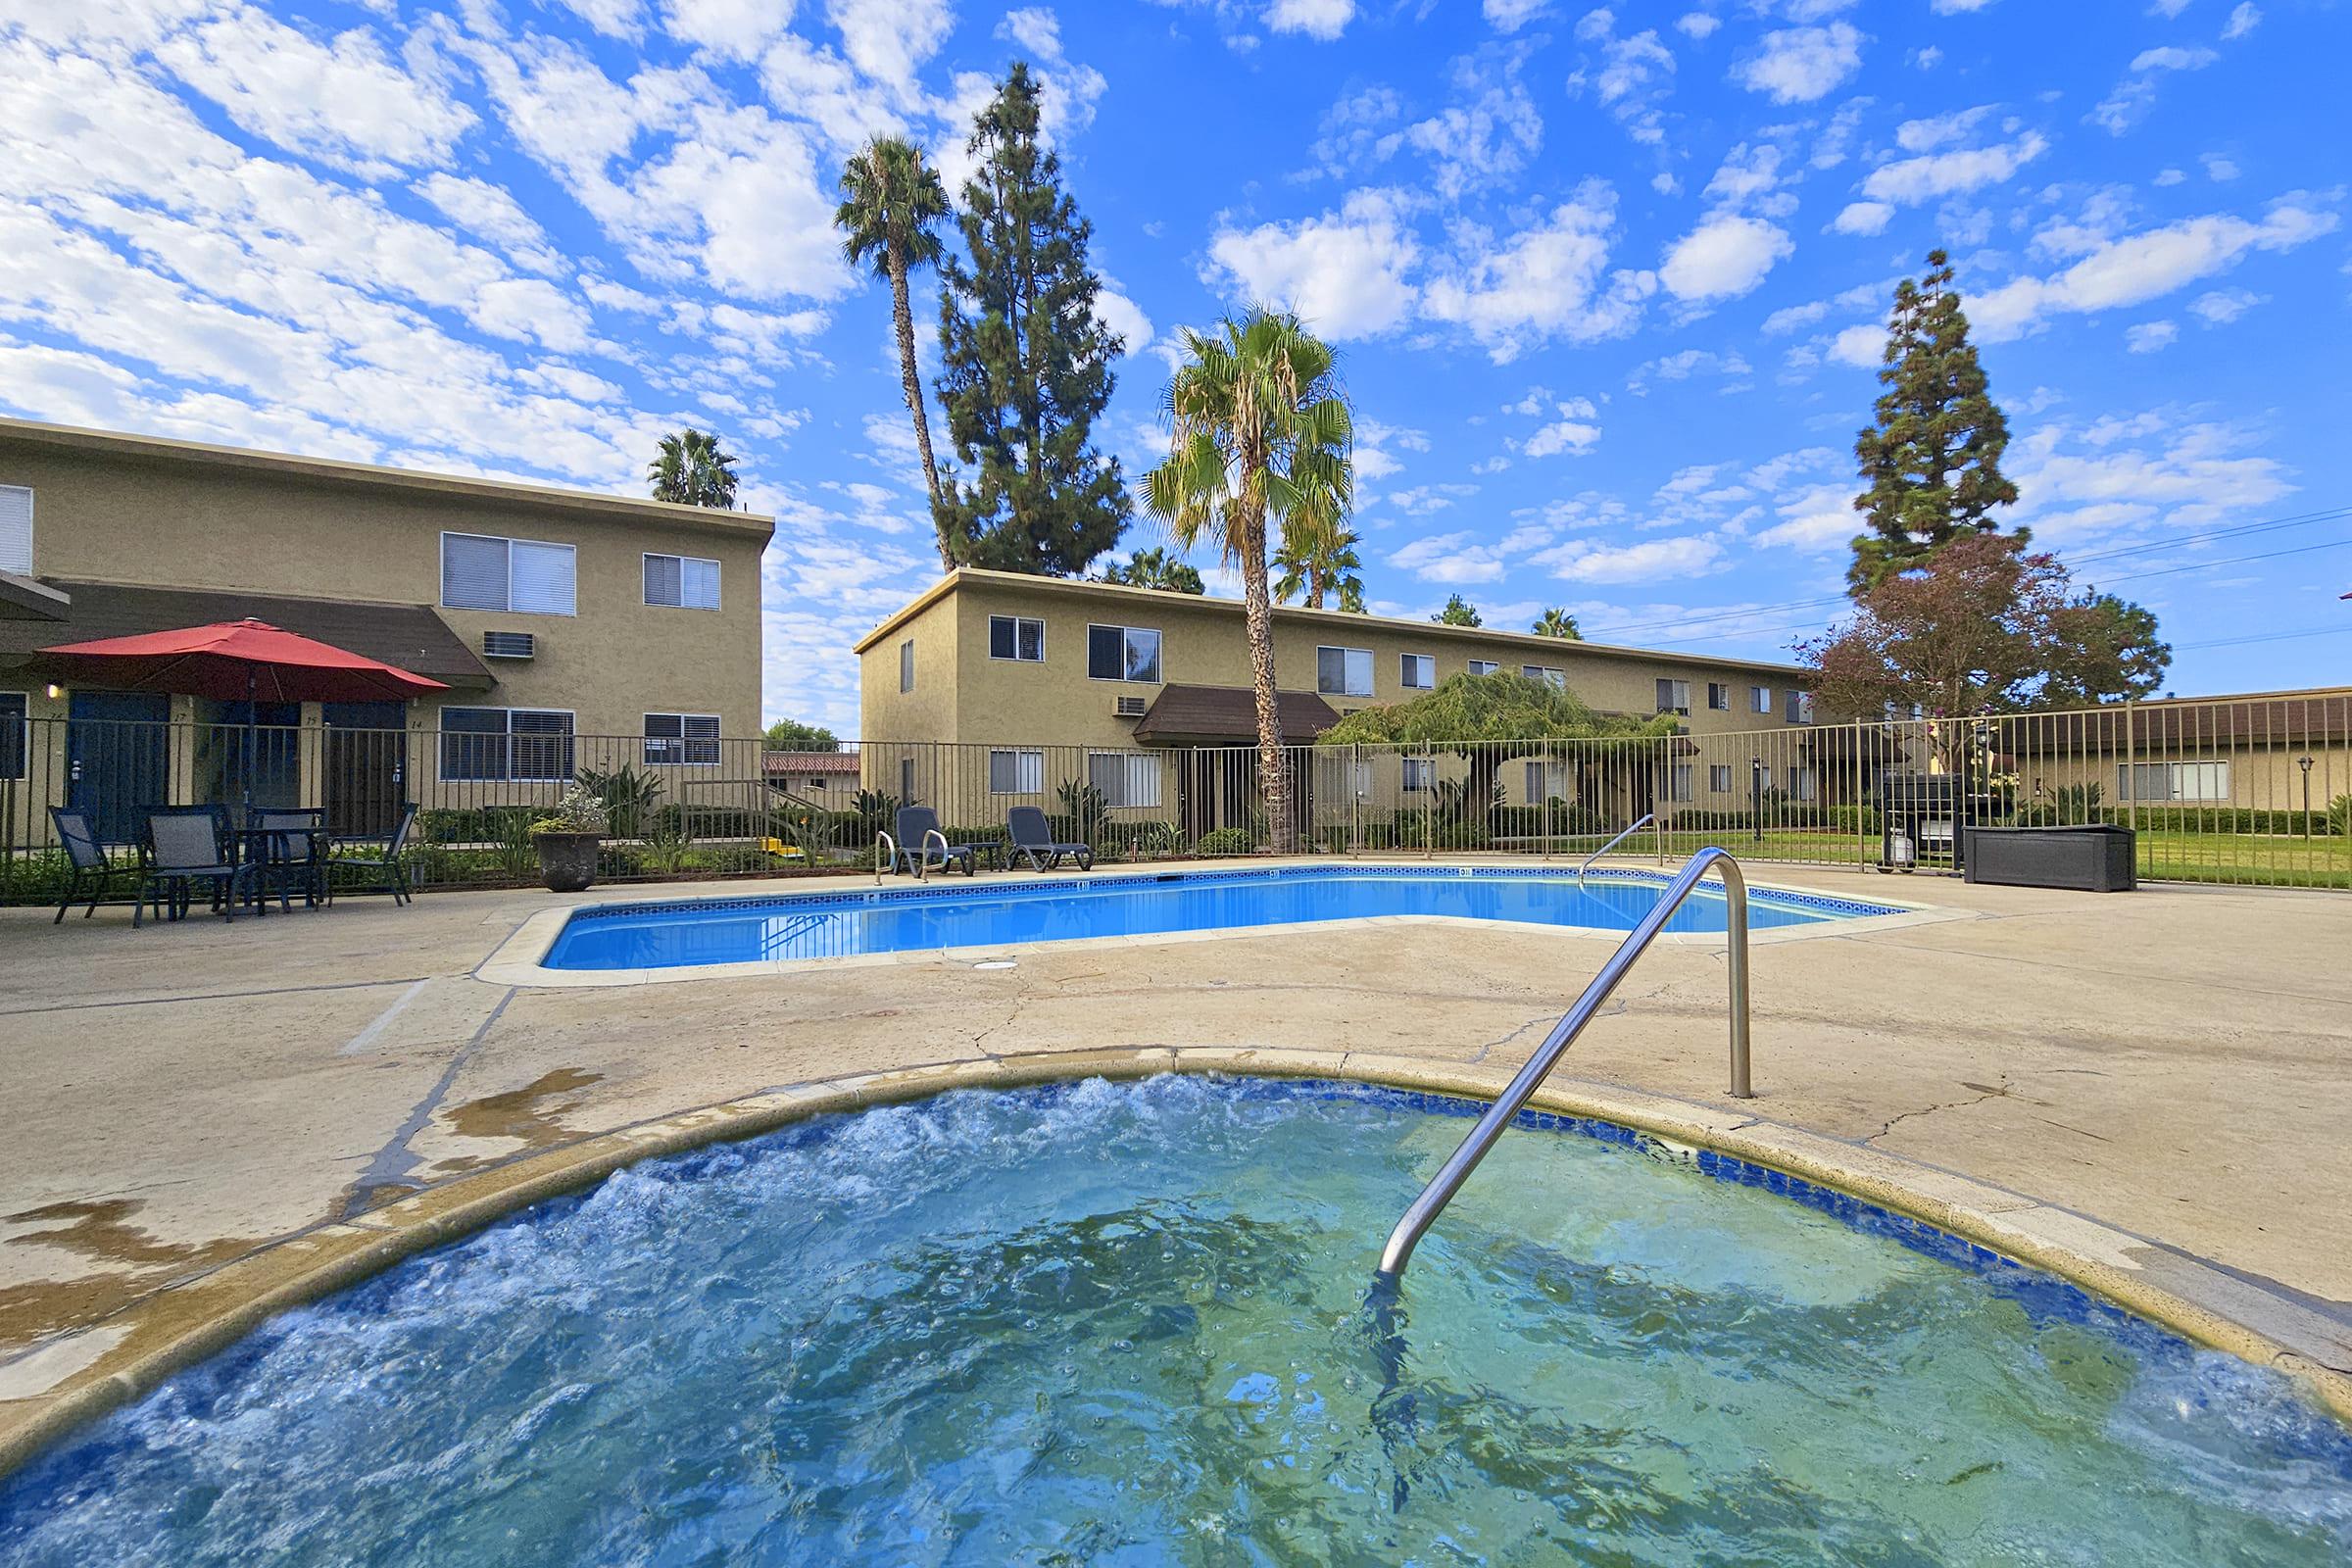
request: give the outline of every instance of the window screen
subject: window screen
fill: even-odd
[[[719,760],[719,721],[715,715],[669,713],[645,713],[643,760],[649,764],[715,765]]]
[[[573,714],[566,712],[516,710],[511,711],[511,777],[519,780],[570,780],[574,774]]]
[[[989,755],[989,789],[992,794],[1036,795],[1042,793],[1043,753],[1035,750],[993,750]]]
[[[1161,783],[1161,760],[1156,755],[1143,754],[1098,753],[1089,757],[1089,782],[1103,795],[1106,805],[1112,808],[1157,808],[1162,804]]]
[[[1435,687],[1434,656],[1400,655],[1400,685],[1408,689],[1426,690]]]
[[[1040,619],[993,614],[990,618],[990,654],[993,659],[1021,662],[1043,662],[1044,623]]]
[[[574,552],[571,546],[517,540],[511,542],[511,612],[569,615],[575,612]]]
[[[1321,647],[1317,651],[1317,689],[1320,694],[1369,698],[1373,693],[1372,654],[1369,650],[1348,648]]]
[[[0,485],[0,570],[27,576],[32,572],[32,535],[33,490],[26,486]]]
[[[442,541],[442,604],[448,608],[507,612],[509,544],[506,539],[446,533]]]

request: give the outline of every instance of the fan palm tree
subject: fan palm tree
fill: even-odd
[[[1145,476],[1145,503],[1187,548],[1205,537],[1241,570],[1253,684],[1261,788],[1275,851],[1289,854],[1298,847],[1277,707],[1267,558],[1267,521],[1298,519],[1311,527],[1345,516],[1351,499],[1351,420],[1330,348],[1311,335],[1296,317],[1258,307],[1238,321],[1228,317],[1215,336],[1184,331],[1185,361],[1167,387],[1166,407],[1172,429],[1169,456]]]
[[[917,367],[907,279],[913,268],[937,264],[944,251],[934,226],[949,214],[947,198],[936,172],[925,164],[918,148],[899,137],[877,137],[847,162],[840,179],[841,201],[834,220],[843,232],[844,253],[853,264],[868,263],[891,286],[904,396],[910,415],[929,495],[943,568],[952,569],[956,564],[947,541],[941,490]]]
[[[1282,543],[1271,562],[1282,572],[1272,591],[1277,602],[1286,603],[1303,593],[1304,608],[1323,609],[1327,596],[1337,596],[1339,609],[1361,611],[1361,563],[1354,548],[1361,538],[1355,531],[1286,526]]]
[[[733,507],[738,479],[732,468],[736,459],[719,448],[715,436],[688,427],[661,438],[658,458],[649,466],[647,476],[655,500],[708,508],[727,509]]]
[[[1581,630],[1575,617],[1562,608],[1554,607],[1545,610],[1530,630],[1536,635],[1570,640],[1583,640]]]

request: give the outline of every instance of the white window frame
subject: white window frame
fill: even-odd
[[[1340,645],[1317,645],[1317,695],[1355,698],[1368,698],[1374,695],[1376,680],[1373,650]],[[1323,665],[1325,652],[1340,655],[1340,684],[1336,688],[1325,684]],[[1357,683],[1357,672],[1361,670],[1361,687]]]
[[[1404,793],[1418,793],[1434,791],[1438,782],[1435,759],[1406,757],[1400,760],[1400,787]]]
[[[1658,676],[1655,686],[1664,689],[1657,694],[1656,712],[1689,716],[1690,712],[1690,681]]]
[[[1491,675],[1499,672],[1500,664],[1496,662],[1472,660],[1468,662],[1468,672],[1475,676]]]
[[[1676,804],[1689,804],[1693,800],[1694,766],[1689,763],[1671,763],[1668,785],[1668,797],[1670,802]]]
[[[530,783],[570,782],[576,775],[577,719],[575,710],[532,708],[506,708],[467,704],[444,704],[435,715],[436,770],[441,782],[517,782]],[[505,715],[507,727],[502,731],[456,731],[456,735],[485,740],[495,734],[506,743],[504,771],[494,775],[450,773],[448,741],[453,732],[446,728],[446,714],[453,710],[465,712],[497,712]],[[561,771],[542,774],[517,774],[514,766],[514,719],[516,714],[559,715],[570,720],[571,728],[558,733],[565,744],[566,766]],[[559,738],[551,735],[534,735],[526,738],[539,740]]]
[[[14,718],[16,768],[13,772],[0,770],[0,779],[19,781],[28,778],[29,760],[30,691],[0,690],[0,702],[13,698],[21,707]],[[6,741],[0,741],[0,756],[6,756]],[[6,715],[0,715],[0,726],[7,723]]]
[[[1541,680],[1563,692],[1567,689],[1565,670],[1561,667],[1533,664],[1523,664],[1521,671],[1524,678]]]
[[[1730,711],[1732,708],[1731,687],[1729,683],[1711,681],[1706,683],[1707,691],[1707,709],[1711,711]]]
[[[675,561],[679,565],[679,602],[673,605],[648,598],[643,601],[648,608],[671,608],[714,612],[719,611],[723,603],[722,564],[715,558],[698,558],[663,552],[642,552],[641,557],[641,595],[644,590],[644,564],[655,560]],[[708,565],[710,569],[710,602],[707,604],[689,602],[687,565],[691,564]]]
[[[1730,764],[1709,764],[1709,791],[1713,794],[1730,794],[1735,787],[1733,780],[1733,770]]]
[[[1774,711],[1773,689],[1765,685],[1750,686],[1751,706],[1752,711],[1757,714],[1769,715]]]
[[[1540,806],[1554,798],[1567,800],[1567,765],[1564,760],[1553,758],[1526,759],[1526,782],[1525,805]]]
[[[1043,796],[1044,753],[1042,749],[993,748],[988,755],[988,793],[992,795],[1018,796]],[[1012,788],[999,787],[998,759],[1009,759]]]
[[[648,730],[644,732],[643,761],[645,765],[716,766],[721,761],[720,723],[718,714],[661,711],[642,714],[643,725],[649,725],[656,719],[677,719],[679,733],[674,736],[657,736]],[[691,732],[689,722],[708,723],[709,735],[698,735]],[[675,755],[657,755],[657,746],[666,749],[675,746]]]
[[[1087,783],[1101,791],[1109,809],[1159,809],[1165,798],[1161,753],[1147,751],[1094,750],[1087,754]],[[1103,763],[1118,762],[1120,778],[1116,789],[1103,786],[1101,770]]]
[[[911,637],[901,642],[899,650],[900,660],[900,680],[899,689],[902,694],[910,693],[916,689],[915,676],[915,641]]]
[[[2230,803],[2231,786],[2230,761],[2223,759],[2192,759],[2117,764],[2118,799],[2138,804],[2174,804],[2214,805]],[[2193,788],[2205,793],[2189,793]]]
[[[1042,663],[1046,662],[1046,622],[1039,617],[991,613],[989,617],[989,657],[1000,662],[1028,662]],[[996,652],[995,630],[998,622],[1009,622],[1013,629],[1011,655],[1001,655]],[[1034,627],[1036,631],[1036,653],[1034,657],[1024,656],[1020,651],[1023,627]]]
[[[1813,722],[1813,700],[1810,693],[1790,689],[1785,693],[1785,721],[1791,724],[1809,724]]]
[[[440,535],[440,588],[438,596],[441,608],[486,613],[576,616],[578,600],[577,564],[577,547],[568,543],[513,536],[479,534],[461,530],[441,530]],[[507,578],[504,605],[494,607],[448,604],[447,542],[454,538],[501,543],[507,549]],[[562,610],[518,610],[514,608],[514,547],[518,544],[564,552],[570,560],[568,606]]]
[[[1813,769],[1800,763],[1789,767],[1789,798],[1800,803],[1808,803],[1816,800],[1818,793],[1817,779]]]
[[[33,570],[35,516],[35,491],[30,485],[0,485],[0,492],[19,492],[23,493],[24,517],[22,564],[5,553],[8,540],[0,536],[0,571],[29,576]]]
[[[1405,653],[1399,656],[1399,684],[1402,689],[1420,691],[1434,690],[1436,682],[1435,660],[1434,656]]]
[[[1111,623],[1090,623],[1088,627],[1087,654],[1087,670],[1089,679],[1130,684],[1164,684],[1163,640],[1160,628]],[[1095,674],[1093,657],[1094,633],[1099,630],[1110,630],[1120,633],[1120,673],[1112,677]],[[1151,673],[1147,675],[1131,674],[1135,666],[1136,637],[1147,636],[1152,640]]]

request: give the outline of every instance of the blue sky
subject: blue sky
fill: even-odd
[[[780,518],[765,569],[766,710],[857,730],[854,638],[935,575],[880,286],[845,267],[827,223],[842,159],[877,130],[910,134],[959,172],[965,123],[1010,57],[1031,59],[1129,351],[1102,442],[1141,473],[1177,331],[1254,298],[1293,306],[1338,343],[1359,421],[1360,516],[1373,609],[1423,616],[1459,589],[1502,626],[1563,603],[1596,638],[1771,659],[1833,616],[1850,533],[1851,434],[1867,416],[1886,296],[1932,245],[1951,250],[2012,439],[2021,519],[2096,582],[2159,610],[2181,694],[2342,681],[2352,653],[2351,520],[2287,521],[2352,503],[2343,370],[2352,286],[2338,84],[2352,18],[2328,0],[1745,0],[1607,9],[1539,0],[1104,0],[1009,8],[943,0],[13,0],[0,26],[12,109],[0,187],[0,406],[30,417],[634,492],[658,434],[686,421],[716,428],[742,459],[747,502]],[[1128,548],[1163,542],[1139,519]]]

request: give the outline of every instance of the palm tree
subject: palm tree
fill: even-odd
[[[1570,640],[1584,640],[1575,617],[1561,607],[1547,608],[1530,630],[1536,635]]]
[[[1349,529],[1331,531],[1300,526],[1286,526],[1282,544],[1271,561],[1282,572],[1272,591],[1277,602],[1286,603],[1303,592],[1305,609],[1322,609],[1327,595],[1337,595],[1340,609],[1361,611],[1361,563],[1354,548],[1361,536]]]
[[[910,414],[930,499],[943,569],[956,564],[948,546],[940,486],[917,367],[907,278],[914,267],[937,264],[944,251],[933,226],[949,214],[947,198],[936,172],[924,164],[920,150],[901,137],[877,137],[846,163],[840,181],[842,197],[834,221],[844,234],[844,253],[853,264],[868,262],[891,285],[904,396]]]
[[[1327,524],[1346,514],[1351,499],[1351,422],[1330,348],[1308,333],[1297,317],[1256,307],[1240,321],[1227,318],[1217,337],[1184,330],[1186,361],[1169,382],[1165,400],[1172,428],[1169,456],[1145,476],[1145,503],[1187,548],[1205,535],[1241,569],[1254,692],[1261,787],[1275,851],[1289,854],[1298,847],[1277,707],[1266,543],[1268,518]]]
[[[715,436],[688,427],[661,439],[658,459],[649,466],[647,476],[655,500],[708,508],[728,509],[733,507],[738,479],[732,468],[737,459],[719,449]]]
[[[1206,587],[1198,569],[1180,559],[1170,557],[1161,549],[1155,547],[1134,551],[1124,567],[1105,564],[1099,581],[1192,595],[1203,595]]]

